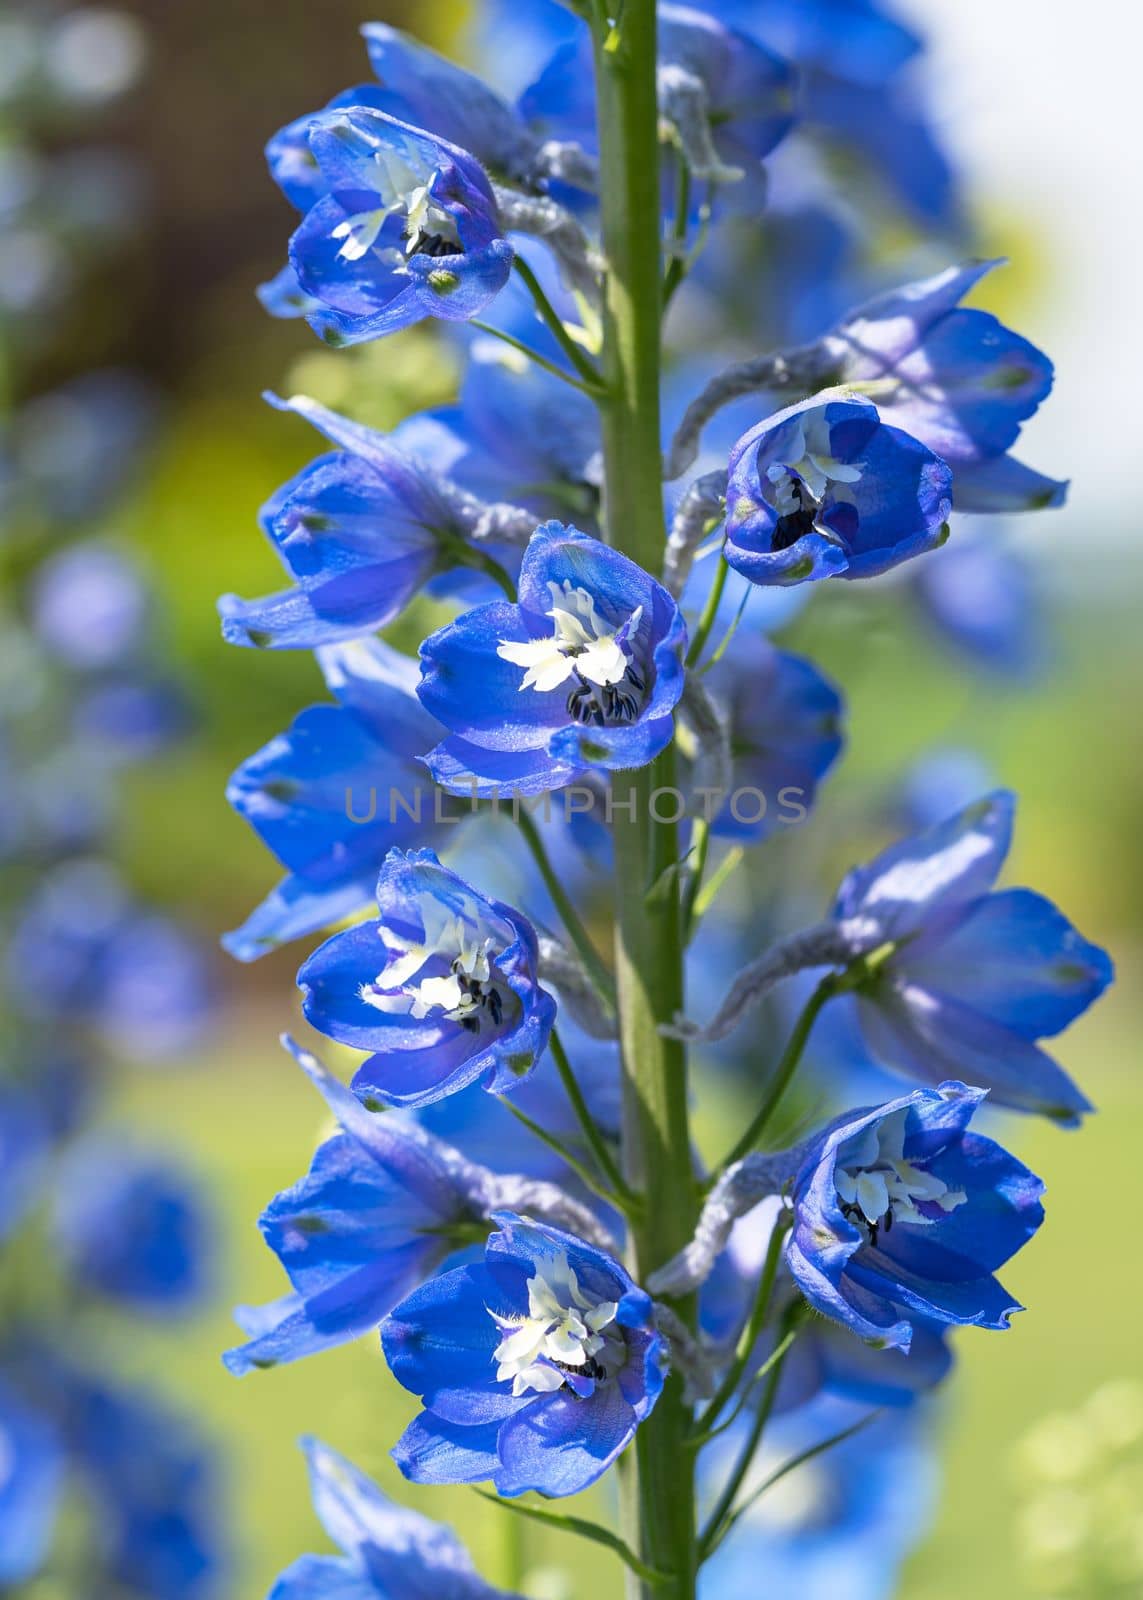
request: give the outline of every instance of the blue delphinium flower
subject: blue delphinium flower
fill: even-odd
[[[480,164],[464,150],[365,105],[327,110],[310,119],[306,141],[328,192],[312,204],[290,241],[290,261],[302,291],[322,304],[307,316],[310,325],[328,343],[343,345],[381,337],[428,316],[462,321],[478,314],[504,285],[511,269],[513,249],[501,233],[491,186]]]
[[[387,854],[376,885],[380,917],[333,936],[304,963],[298,975],[306,1018],[315,1028],[342,1043],[375,1052],[356,1073],[354,1088],[392,1105],[423,1105],[478,1081],[491,1093],[507,1092],[532,1071],[542,1053],[555,1018],[555,1001],[537,984],[537,935],[518,911],[482,895],[442,865],[431,850],[404,852],[395,848]]]
[[[718,12],[736,25],[754,31],[783,56],[873,86],[883,85],[922,49],[921,39],[896,17],[889,14],[871,0],[770,0],[762,7],[754,0],[718,0]]]
[[[58,1176],[53,1219],[56,1244],[77,1285],[141,1313],[182,1313],[205,1296],[209,1225],[202,1200],[189,1179],[159,1153],[124,1149],[120,1140],[94,1136],[70,1152]]]
[[[268,395],[271,404],[304,417],[342,449],[318,458],[277,491],[261,512],[262,527],[294,583],[292,589],[251,602],[227,595],[219,601],[224,637],[232,644],[265,648],[309,648],[365,635],[393,621],[434,575],[474,557],[466,541],[473,503],[436,470],[380,433],[342,417],[302,395],[283,401]]]
[[[730,1600],[753,1593],[763,1572],[768,1593],[783,1600],[891,1600],[898,1587],[902,1562],[923,1536],[934,1499],[934,1466],[916,1419],[898,1414],[881,1418],[829,1450],[816,1454],[763,1492],[701,1571],[699,1600]],[[825,1398],[774,1421],[743,1485],[744,1498],[804,1452],[861,1422],[868,1413],[859,1406]],[[749,1423],[743,1417],[702,1458],[700,1488],[713,1495],[742,1445]]]
[[[714,834],[755,842],[771,835],[783,820],[804,819],[815,798],[817,786],[832,766],[842,748],[841,718],[844,707],[839,692],[808,660],[778,649],[759,635],[738,636],[731,651],[711,670],[705,681],[726,718],[731,754],[731,796],[750,790],[755,792],[732,805],[729,798],[711,823]]]
[[[809,1305],[872,1343],[908,1350],[915,1322],[1005,1329],[1018,1306],[992,1274],[1032,1237],[1043,1219],[1042,1182],[999,1145],[969,1131],[969,1123],[986,1092],[949,1081],[936,1089],[923,1088],[873,1109],[851,1112],[810,1148],[793,1185],[794,1224],[784,1259]]]
[[[598,1479],[627,1445],[656,1402],[664,1381],[664,1344],[653,1323],[652,1303],[617,1261],[572,1235],[503,1212],[495,1216],[501,1231],[489,1237],[483,1262],[460,1267],[429,1282],[396,1307],[382,1325],[382,1344],[391,1369],[402,1385],[422,1398],[425,1409],[406,1430],[392,1453],[406,1476],[416,1482],[469,1482],[491,1479],[500,1495],[513,1496],[534,1489],[552,1497],[576,1493]]]
[[[765,419],[742,437],[729,455],[725,556],[730,565],[758,584],[787,584],[833,576],[855,579],[873,576],[944,542],[951,505],[949,468],[923,444],[900,429],[883,423],[873,402],[853,393],[814,396]]]
[[[961,534],[936,563],[920,563],[911,574],[910,590],[922,625],[976,669],[1019,684],[1035,678],[1050,656],[1044,601],[1031,560],[1010,544],[1000,543],[992,527],[983,536],[966,538]]]
[[[61,1498],[64,1461],[62,1447],[52,1427],[35,1410],[24,1403],[9,1382],[0,1380],[0,1588],[16,1588],[34,1577],[46,1556]]]
[[[36,570],[31,603],[37,635],[49,650],[69,667],[85,673],[113,668],[138,651],[149,630],[152,598],[134,562],[112,546],[86,541],[57,551]]]
[[[1061,1032],[1103,992],[1113,976],[1107,952],[1086,941],[1049,900],[1027,889],[991,890],[1010,845],[1015,799],[1001,790],[929,830],[897,843],[867,865],[851,872],[840,888],[832,915],[866,922],[865,940],[893,946],[856,994],[860,1027],[873,1056],[895,1071],[930,1084],[954,1073],[986,1087],[994,1104],[1042,1114],[1072,1126],[1091,1105],[1074,1083],[1036,1042]]]
[[[885,294],[848,315],[823,344],[837,361],[838,382],[873,385],[882,419],[923,441],[952,468],[955,504],[960,512],[1040,509],[1061,504],[1068,486],[1027,469],[1007,455],[1021,428],[1051,390],[1053,369],[1048,357],[989,313],[958,303],[999,261],[973,261]]]
[[[284,1042],[337,1118],[339,1130],[317,1148],[307,1176],[274,1198],[259,1219],[263,1236],[289,1275],[294,1292],[264,1307],[243,1307],[235,1314],[250,1341],[224,1355],[226,1366],[236,1375],[289,1362],[345,1343],[374,1328],[397,1301],[434,1272],[466,1240],[464,1230],[481,1216],[464,1181],[468,1166],[452,1148],[421,1129],[390,1116],[371,1113],[311,1055],[286,1038]]]
[[[270,1600],[418,1600],[513,1600],[512,1596],[488,1586],[477,1573],[468,1554],[450,1528],[390,1502],[377,1486],[341,1455],[314,1438],[303,1439],[314,1507],[327,1535],[343,1550],[339,1557],[304,1555],[281,1574],[270,1593]]]
[[[243,763],[231,778],[226,797],[290,873],[239,929],[224,936],[224,947],[239,960],[252,961],[280,944],[334,923],[368,905],[387,849],[413,844],[433,806],[419,758],[442,732],[415,695],[419,674],[416,662],[378,639],[364,639],[317,649],[317,661],[338,704],[319,704],[302,711],[288,729]]]
[[[419,692],[427,709],[453,733],[426,758],[434,778],[446,788],[468,793],[503,787],[523,794],[558,788],[589,767],[624,768],[646,765],[670,740],[673,730],[672,711],[682,693],[685,626],[675,603],[665,589],[629,559],[571,527],[550,521],[533,534],[521,566],[518,604],[490,603],[468,612],[429,637],[421,647],[423,677]]]
[[[671,127],[693,177],[712,183],[737,185],[743,178],[759,176],[759,164],[788,132],[794,120],[795,82],[790,66],[753,39],[703,11],[686,5],[662,3],[658,7],[658,97],[661,120]],[[575,140],[588,149],[597,149],[590,36],[583,29],[577,38],[562,44],[534,84],[521,96],[520,109],[544,133]],[[744,193],[758,199],[758,183],[746,183]]]

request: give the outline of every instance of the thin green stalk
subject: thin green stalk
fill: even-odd
[[[497,584],[510,602],[515,603],[517,598],[516,586],[507,570],[488,553],[465,541],[458,536],[437,535],[443,546],[453,554],[457,564],[482,572]]]
[[[614,1014],[616,1002],[615,980],[605,965],[548,857],[542,838],[530,813],[522,807],[515,807],[514,818],[528,846],[546,887],[593,986],[606,1009]]]
[[[834,972],[820,981],[797,1020],[778,1065],[770,1088],[758,1111],[746,1130],[725,1159],[720,1170],[731,1165],[756,1147],[796,1072],[811,1031],[819,1013],[829,1000],[849,987],[846,974]]]
[[[574,1534],[606,1548],[619,1557],[631,1571],[656,1588],[664,1579],[665,1575],[647,1567],[623,1541],[608,1529],[585,1519],[525,1504],[518,1500],[509,1500],[475,1487],[474,1492],[487,1501],[514,1515],[510,1520],[521,1518],[534,1520],[549,1528]]]
[[[770,1311],[774,1288],[788,1226],[788,1219],[784,1214],[775,1223],[751,1313],[737,1345],[735,1357],[717,1390],[695,1423],[696,1436],[707,1434],[736,1390],[764,1327]]]
[[[691,173],[681,151],[675,152],[677,165],[675,207],[672,229],[669,240],[672,250],[664,278],[663,293],[663,312],[664,316],[676,291],[686,274],[687,268],[685,245],[688,228],[691,196]]]
[[[479,319],[472,318],[469,325],[501,341],[549,373],[561,379],[570,386],[583,393],[596,397],[599,391],[597,384],[589,384],[579,379],[520,339]]]
[[[695,915],[695,906],[701,888],[708,858],[711,834],[710,822],[704,817],[698,817],[692,823],[692,858],[682,904],[682,923],[684,944],[689,942]]]
[[[598,28],[594,39],[603,255],[607,264],[602,312],[605,400],[601,403],[605,523],[610,543],[651,573],[660,570],[665,544],[661,474],[660,359],[662,276],[655,0],[627,0],[607,31]],[[697,1210],[688,1115],[685,1049],[658,1031],[683,1008],[680,874],[667,871],[679,858],[677,826],[654,820],[652,792],[675,787],[675,754],[669,746],[650,766],[613,778],[616,973],[623,1080],[623,1171],[644,1202],[629,1231],[629,1264],[638,1281],[675,1255],[692,1236]],[[660,1591],[629,1578],[628,1597],[695,1600],[694,1459],[684,1446],[690,1420],[680,1377],[672,1376],[621,1465],[621,1512],[624,1536],[646,1565],[668,1575]],[[683,1301],[675,1310],[693,1327],[694,1305]]]
[[[553,1028],[549,1040],[549,1046],[561,1080],[589,1146],[603,1176],[619,1195],[630,1205],[635,1197],[626,1182],[588,1106],[557,1031]]]
[[[730,1513],[742,1484],[749,1470],[773,1409],[785,1362],[785,1352],[771,1369],[749,1434],[721,1493],[699,1538],[699,1558],[700,1564],[711,1554],[722,1534],[724,1521]]]
[[[725,556],[720,554],[718,565],[705,605],[690,641],[686,662],[688,668],[694,667],[698,662],[714,624],[725,587],[729,571]]]
[[[783,1359],[797,1335],[795,1329],[785,1335],[743,1388],[730,1412],[716,1426],[692,1441],[692,1448],[701,1449],[731,1428],[767,1377],[775,1364]]]
[[[722,888],[732,875],[744,858],[745,852],[741,846],[734,846],[726,854],[707,883],[703,885],[696,897],[692,912],[691,933],[706,913]]]
[[[580,1161],[564,1142],[522,1111],[507,1095],[499,1095],[499,1102],[534,1136],[558,1154],[590,1191],[618,1209],[623,1210],[623,1201],[600,1181],[586,1164]]]
[[[563,321],[552,305],[531,268],[521,255],[516,255],[514,262],[514,268],[528,288],[540,316],[579,375],[583,384],[589,391],[601,396],[604,392],[604,384],[599,370],[569,334]]]

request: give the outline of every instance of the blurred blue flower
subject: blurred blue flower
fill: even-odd
[[[329,343],[343,345],[381,337],[428,316],[461,321],[478,314],[504,285],[512,268],[513,248],[500,234],[495,202],[486,174],[470,154],[380,111],[360,106],[327,110],[308,120],[307,142],[327,192],[312,204],[290,241],[290,261],[302,291],[320,302],[320,309],[306,316],[312,328]]]
[[[902,1562],[922,1538],[934,1504],[935,1476],[933,1459],[916,1421],[894,1414],[875,1421],[854,1436],[793,1469],[761,1494],[702,1570],[698,1592],[701,1600],[730,1600],[753,1593],[762,1573],[770,1600],[889,1600],[897,1593]],[[742,1488],[743,1498],[761,1489],[769,1478],[805,1451],[861,1421],[863,1408],[833,1399],[824,1399],[773,1422]],[[742,1446],[749,1422],[742,1418],[702,1459],[700,1488],[712,1496]]]
[[[125,1147],[121,1138],[93,1134],[70,1152],[56,1177],[52,1230],[62,1258],[78,1288],[109,1298],[135,1313],[182,1315],[204,1299],[208,1286],[211,1228],[203,1198],[189,1176],[163,1153]]]
[[[1051,389],[1053,369],[1049,358],[990,314],[958,303],[998,261],[974,261],[881,296],[847,316],[823,344],[838,362],[838,382],[873,385],[882,419],[921,440],[952,468],[954,505],[963,512],[1038,509],[1061,504],[1068,486],[1032,472],[1006,455],[1026,421]]]
[[[520,569],[519,604],[493,603],[476,608],[430,636],[421,646],[423,703],[452,733],[426,759],[434,778],[448,790],[481,794],[505,788],[525,795],[561,787],[589,767],[622,768],[646,765],[670,740],[673,730],[672,711],[682,692],[685,625],[669,593],[630,560],[571,527],[550,521],[533,534]]]
[[[664,1379],[664,1343],[654,1328],[651,1301],[617,1261],[576,1237],[504,1212],[495,1216],[501,1231],[489,1237],[483,1262],[460,1267],[431,1280],[395,1308],[382,1325],[382,1345],[391,1369],[401,1385],[422,1398],[425,1409],[406,1430],[392,1453],[405,1476],[416,1482],[470,1482],[492,1479],[498,1493],[511,1497],[534,1489],[552,1497],[576,1493],[600,1477],[628,1444],[658,1398]]]
[[[276,1581],[269,1600],[425,1600],[512,1600],[511,1596],[486,1584],[477,1573],[468,1554],[450,1528],[390,1502],[371,1480],[328,1446],[313,1438],[303,1440],[315,1510],[328,1536],[344,1553],[338,1557],[305,1555],[293,1563]]]
[[[334,935],[305,962],[297,975],[306,1017],[311,1025],[339,1042],[374,1052],[355,1074],[354,1089],[393,1105],[425,1104],[478,1081],[491,1093],[509,1092],[535,1068],[555,1018],[555,1002],[538,984],[535,930],[515,909],[486,898],[444,866],[430,849],[407,852],[392,848],[387,855],[376,884],[380,918]]]
[[[281,943],[308,934],[360,910],[372,897],[379,869],[389,847],[412,844],[421,830],[426,786],[420,758],[442,731],[417,699],[418,664],[378,639],[364,639],[317,650],[317,661],[338,705],[315,705],[301,712],[288,730],[245,761],[231,778],[226,797],[290,873],[243,925],[223,938],[225,949],[239,960],[252,961]]]
[[[762,421],[739,440],[730,454],[725,553],[730,565],[758,584],[787,584],[831,576],[871,577],[944,542],[951,505],[949,469],[931,450],[902,430],[885,424],[871,401],[849,394],[838,398],[821,395],[802,401]]]
[[[63,663],[81,672],[101,671],[121,664],[138,651],[147,634],[151,597],[134,561],[109,545],[86,541],[58,551],[40,565],[33,580],[31,600],[34,623],[40,639]]]
[[[64,1458],[59,1440],[49,1423],[22,1400],[8,1381],[0,1379],[0,1588],[14,1590],[34,1578],[46,1557],[61,1499]]]
[[[999,1145],[968,1131],[969,1122],[987,1092],[949,1081],[936,1089],[921,1089],[876,1108],[847,1114],[810,1147],[793,1186],[794,1225],[786,1250],[786,1264],[810,1306],[874,1344],[909,1350],[915,1322],[1005,1329],[1018,1306],[992,1274],[1033,1236],[1043,1219],[1042,1182]]]
[[[1009,544],[1000,545],[993,533],[969,539],[961,531],[945,550],[939,563],[920,563],[910,574],[911,593],[918,606],[922,624],[963,660],[982,671],[1019,682],[1033,679],[1049,657],[1047,618],[1032,562]]]
[[[930,829],[893,845],[868,865],[853,870],[842,884],[833,909],[835,919],[865,924],[865,933],[891,947],[856,994],[862,1035],[875,1059],[908,1078],[932,1084],[952,1075],[983,1085],[994,1104],[1042,1114],[1071,1126],[1091,1107],[1076,1085],[1036,1042],[1060,1032],[1096,1000],[1113,978],[1112,962],[1104,950],[1086,941],[1049,900],[1026,889],[991,890],[1010,845],[1015,799],[1001,790]]]

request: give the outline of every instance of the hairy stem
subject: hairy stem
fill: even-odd
[[[610,542],[654,574],[662,565],[665,545],[659,440],[660,324],[662,296],[655,0],[627,0],[615,30],[597,32],[595,60],[601,165],[601,219],[606,265],[603,360],[607,397],[602,403],[606,525]],[[674,753],[669,748],[648,768],[615,776],[616,973],[624,1083],[623,1156],[626,1179],[646,1200],[630,1231],[630,1265],[638,1279],[671,1258],[690,1239],[697,1216],[687,1111],[685,1050],[658,1030],[682,1005],[682,949],[678,875],[668,876],[668,889],[649,907],[646,892],[678,858],[677,827],[653,820],[650,799],[654,789],[674,786]],[[654,1589],[630,1576],[628,1594],[641,1600],[694,1600],[695,1541],[692,1457],[684,1446],[690,1420],[679,1377],[674,1376],[623,1462],[622,1511],[625,1538],[638,1549],[642,1561],[671,1577]],[[685,1321],[692,1310],[685,1302],[678,1309]]]

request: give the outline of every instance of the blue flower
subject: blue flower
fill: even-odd
[[[665,3],[658,6],[658,93],[660,116],[670,126],[694,177],[710,182],[733,185],[745,177],[759,178],[759,164],[786,135],[794,120],[795,82],[790,66],[754,40],[695,7]],[[521,111],[546,134],[575,140],[588,149],[597,149],[591,43],[586,29],[577,38],[562,44],[535,83],[520,98]],[[756,199],[760,192],[757,181],[744,187]]]
[[[158,1154],[125,1150],[121,1140],[92,1137],[70,1153],[58,1177],[53,1220],[56,1243],[76,1283],[84,1290],[100,1294],[141,1313],[182,1313],[205,1296],[209,1226],[202,1200],[187,1176]]]
[[[865,940],[892,946],[856,994],[860,1026],[870,1051],[880,1062],[911,1079],[932,1083],[953,1074],[985,1086],[995,1104],[1042,1114],[1072,1126],[1091,1106],[1075,1084],[1036,1042],[1061,1032],[1103,992],[1114,974],[1107,952],[1085,940],[1049,900],[1024,888],[989,892],[1010,846],[1015,797],[1000,790],[936,826],[889,848],[871,863],[848,874],[832,910],[835,919],[865,921]]]
[[[984,311],[959,306],[959,302],[998,261],[974,261],[885,294],[850,314],[823,343],[836,359],[840,383],[874,385],[882,419],[921,440],[953,469],[955,505],[961,512],[1035,509],[1062,504],[1068,485],[1042,477],[1006,456],[1021,428],[1051,390],[1053,366],[1042,352]]]
[[[465,1240],[464,1228],[482,1216],[465,1178],[472,1171],[453,1149],[420,1128],[370,1112],[313,1057],[286,1038],[284,1042],[338,1119],[338,1132],[318,1146],[307,1176],[274,1198],[259,1219],[263,1236],[288,1273],[294,1292],[266,1307],[241,1307],[235,1316],[251,1339],[223,1357],[229,1370],[237,1375],[290,1362],[349,1341],[374,1328],[399,1299],[431,1275]]]
[[[915,1322],[1005,1329],[1018,1306],[992,1274],[1032,1237],[1043,1219],[1042,1182],[1000,1146],[967,1129],[986,1092],[949,1081],[936,1089],[923,1088],[871,1110],[856,1111],[843,1118],[810,1150],[794,1182],[794,1223],[784,1259],[810,1306],[874,1344],[909,1350]]]
[[[718,12],[731,22],[755,33],[782,56],[872,86],[882,86],[921,50],[921,40],[897,18],[885,12],[871,0],[770,0],[762,7],[754,0],[718,0]]]
[[[308,1465],[314,1507],[327,1534],[344,1552],[340,1557],[303,1555],[281,1575],[271,1591],[270,1600],[408,1600],[510,1600],[510,1596],[487,1585],[476,1571],[466,1550],[449,1528],[393,1503],[349,1461],[315,1438],[301,1441]]]
[[[333,936],[306,961],[297,976],[307,1020],[321,1032],[345,1044],[375,1052],[358,1070],[353,1087],[392,1105],[423,1105],[478,1081],[491,1093],[507,1092],[534,1069],[555,1019],[555,1003],[536,981],[537,943],[532,926],[514,909],[483,896],[442,865],[431,850],[405,852],[393,848],[386,857],[376,886],[380,917]]]
[[[500,234],[496,206],[488,179],[477,161],[464,150],[365,105],[327,110],[310,119],[306,138],[326,192],[312,204],[290,240],[290,260],[301,291],[319,301],[322,308],[306,316],[311,326],[327,342],[340,346],[378,338],[431,315],[460,322],[478,314],[504,285],[512,268],[513,248]]]
[[[433,809],[419,758],[442,731],[417,700],[417,663],[378,639],[364,639],[317,650],[318,663],[338,705],[319,704],[302,711],[287,730],[242,764],[229,781],[227,798],[290,873],[241,927],[223,938],[224,947],[239,960],[252,961],[284,941],[304,936],[360,910],[370,899],[387,849],[413,843]]]
[[[878,1419],[839,1445],[814,1455],[763,1493],[701,1571],[699,1600],[729,1600],[756,1592],[759,1573],[764,1573],[767,1592],[780,1600],[889,1600],[897,1592],[903,1560],[922,1538],[934,1501],[934,1464],[916,1419],[897,1414]],[[825,1398],[773,1421],[743,1487],[750,1494],[798,1456],[863,1420],[862,1407]],[[744,1417],[703,1457],[699,1492],[713,1495],[743,1444],[749,1421]]]
[[[741,797],[733,805],[729,799],[713,820],[713,833],[747,841],[761,841],[800,812],[802,821],[814,801],[817,787],[837,758],[843,745],[840,723],[844,706],[839,692],[809,661],[776,648],[759,635],[738,636],[731,652],[711,670],[705,682],[725,714],[732,755],[731,792]]]
[[[533,534],[520,569],[519,604],[493,603],[471,610],[429,637],[421,647],[423,704],[453,733],[426,758],[434,778],[446,788],[466,793],[511,788],[523,794],[558,788],[589,767],[624,768],[646,765],[670,740],[673,730],[672,711],[682,692],[685,627],[677,606],[665,589],[630,560],[571,527],[550,521]]]
[[[981,671],[1021,683],[1034,678],[1049,657],[1045,608],[1031,560],[1010,544],[1001,544],[992,528],[984,536],[966,539],[961,535],[946,549],[938,563],[920,563],[911,575],[911,593],[918,606],[921,623],[962,658]]]
[[[254,602],[227,595],[219,601],[224,637],[233,644],[263,648],[310,648],[368,634],[392,622],[435,574],[475,558],[465,539],[470,525],[463,512],[474,504],[428,464],[377,432],[346,419],[301,395],[284,402],[268,395],[273,405],[302,416],[343,449],[319,457],[276,492],[260,513],[263,528],[296,586]]]
[[[616,1260],[573,1236],[504,1212],[494,1217],[501,1230],[489,1238],[483,1262],[454,1269],[424,1285],[394,1310],[382,1325],[382,1347],[397,1381],[422,1398],[425,1409],[406,1430],[392,1453],[405,1476],[416,1482],[469,1482],[491,1479],[500,1495],[514,1496],[532,1489],[553,1497],[575,1493],[597,1480],[627,1445],[656,1402],[664,1381],[665,1345],[653,1325],[652,1303]]]
[[[35,1577],[47,1553],[61,1497],[64,1460],[60,1443],[51,1426],[33,1409],[27,1406],[6,1381],[0,1381],[0,1587],[14,1589]]]
[[[812,397],[768,418],[746,433],[733,448],[729,461],[725,555],[730,565],[757,584],[786,584],[838,575],[852,579],[872,577],[943,542],[951,508],[949,468],[924,445],[901,430],[883,423],[873,402],[854,394]]]
[[[37,634],[46,647],[66,665],[80,672],[93,672],[115,667],[135,653],[149,630],[152,599],[134,562],[112,546],[87,541],[56,552],[36,570],[31,598]]]

